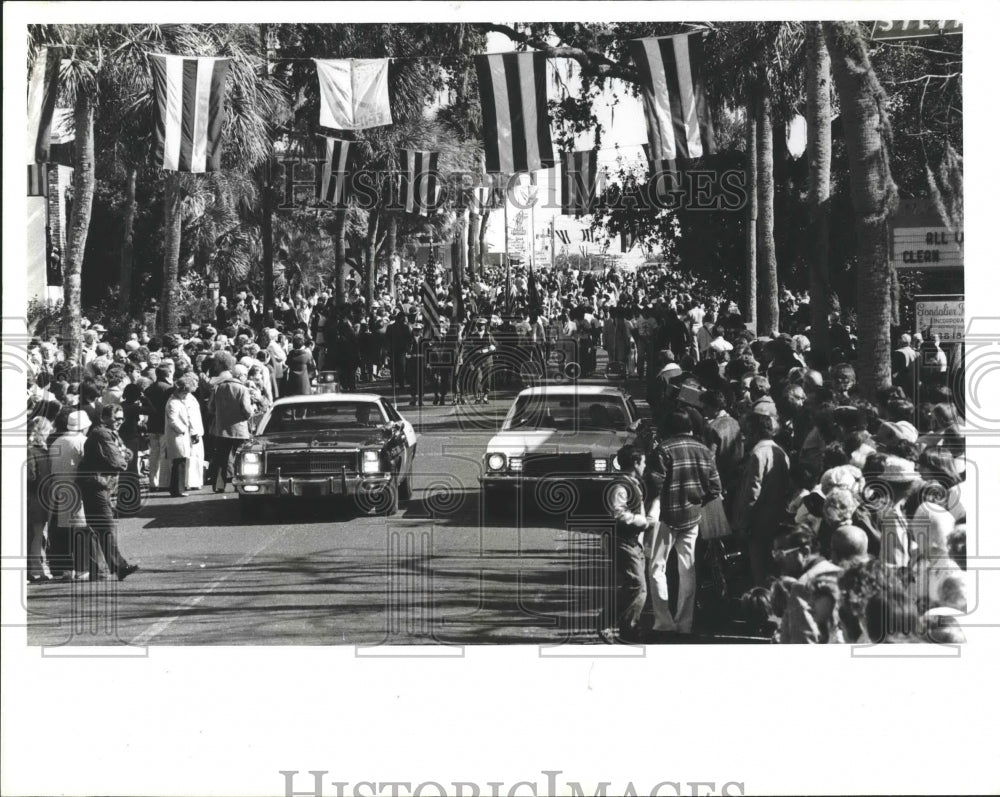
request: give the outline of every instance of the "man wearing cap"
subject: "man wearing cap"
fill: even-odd
[[[77,481],[80,488],[87,525],[93,530],[103,550],[105,560],[111,573],[123,580],[139,569],[138,565],[128,563],[119,551],[115,534],[115,522],[112,496],[117,487],[117,476],[126,470],[132,454],[118,433],[124,421],[124,411],[119,405],[112,405],[102,408],[100,423],[92,428],[85,443]],[[97,573],[91,570],[91,578],[97,577]]]

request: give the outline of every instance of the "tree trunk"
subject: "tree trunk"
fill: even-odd
[[[390,213],[388,224],[388,228],[386,245],[387,255],[387,263],[388,267],[387,272],[390,296],[394,298],[396,294],[395,287],[395,261],[397,249],[398,216],[394,213]]]
[[[263,286],[262,305],[265,322],[270,327],[274,322],[274,275],[273,230],[271,191],[272,163],[270,141],[267,156],[261,165],[259,174],[261,218],[260,228],[262,243],[262,273]],[[271,53],[268,47],[268,24],[261,24],[259,30],[262,55],[264,60],[261,77],[266,82],[270,76]]]
[[[757,316],[757,227],[758,211],[757,188],[757,137],[755,101],[747,102],[746,147],[747,181],[746,185],[747,199],[745,282],[745,292],[744,321],[756,330]]]
[[[365,246],[365,253],[364,294],[367,308],[371,308],[374,302],[376,274],[377,237],[379,225],[380,211],[373,208],[369,213],[369,218]]]
[[[470,282],[475,278],[478,252],[477,246],[480,217],[478,213],[470,211],[467,233],[467,276]]]
[[[123,233],[120,257],[120,265],[119,310],[126,313],[131,309],[132,301],[134,256],[134,223],[136,211],[136,194],[137,168],[130,166],[126,191],[126,199],[123,222]]]
[[[757,193],[758,201],[757,240],[760,288],[758,295],[758,334],[772,336],[778,333],[779,312],[777,268],[774,232],[774,202],[773,137],[771,103],[767,88],[762,86],[758,99],[758,111],[756,115],[757,133]]]
[[[896,189],[890,170],[891,127],[885,106],[885,94],[872,69],[860,25],[852,22],[822,23],[843,118],[850,173],[852,201],[856,218],[858,289],[858,387],[867,398],[874,399],[878,390],[891,384],[890,356],[891,278],[888,255],[887,218],[896,203]]]
[[[346,262],[346,209],[335,210],[334,220],[335,262],[335,302],[338,309],[346,304],[346,282],[345,278]]]
[[[806,28],[807,61],[806,76],[807,102],[807,151],[809,170],[809,191],[810,291],[811,346],[825,357],[829,355],[829,324],[830,302],[829,257],[830,178],[832,145],[831,126],[830,59],[823,37],[821,23],[808,21]]]
[[[459,215],[457,221],[457,228],[455,233],[455,237],[458,244],[457,251],[459,266],[456,273],[459,275],[459,282],[466,279],[470,262],[468,248],[466,244],[468,236],[469,221],[470,215],[468,209],[460,209]]]
[[[65,358],[79,364],[82,348],[81,307],[81,282],[82,266],[91,217],[95,184],[94,143],[93,137],[94,109],[93,99],[83,90],[79,90],[75,104],[74,117],[76,134],[73,161],[74,168],[73,185],[74,192],[67,239],[67,253],[64,269],[64,301],[62,319],[62,332]]]
[[[478,235],[479,239],[478,264],[478,271],[480,278],[484,275],[486,248],[486,234],[488,227],[488,223],[491,212],[491,208],[485,208],[481,217]]]
[[[180,178],[177,172],[165,172],[164,209],[164,227],[165,231],[162,297],[161,334],[177,333],[179,326],[179,262],[182,232],[182,218]]]

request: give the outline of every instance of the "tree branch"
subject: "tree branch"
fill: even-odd
[[[540,38],[519,31],[507,25],[491,23],[485,23],[479,26],[485,32],[501,32],[513,41],[531,46],[551,57],[560,57],[573,59],[579,63],[587,75],[600,78],[617,78],[636,85],[642,85],[641,77],[637,71],[609,58],[597,49],[584,49],[563,44],[553,45]]]

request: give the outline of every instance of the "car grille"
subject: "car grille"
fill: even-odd
[[[554,454],[529,454],[524,457],[523,466],[524,475],[537,477],[549,475],[559,475],[585,473],[593,473],[592,458],[590,454]]]
[[[339,474],[344,467],[349,472],[357,472],[358,451],[313,451],[273,452],[266,454],[266,474],[276,474],[279,468],[283,476],[291,475]]]

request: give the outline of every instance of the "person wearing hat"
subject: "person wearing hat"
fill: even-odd
[[[908,520],[903,508],[904,503],[920,480],[913,462],[893,455],[875,454],[868,457],[864,471],[867,486],[866,493],[870,503],[874,505],[876,514],[874,519],[881,532],[881,559],[888,567],[904,567],[909,564],[911,544]]]

